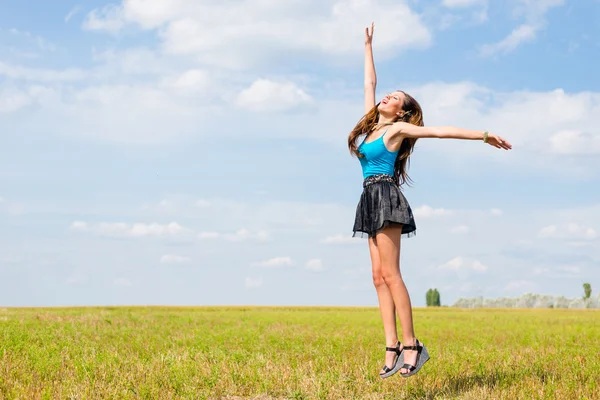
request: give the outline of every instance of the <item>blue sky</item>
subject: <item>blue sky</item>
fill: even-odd
[[[514,296],[530,292],[577,297],[584,281],[600,288],[600,82],[594,78],[599,60],[600,2],[566,0],[304,1],[257,1],[127,0],[120,2],[23,2],[0,0],[0,304],[10,306],[117,304],[266,305],[376,305],[366,239],[350,238],[355,209],[362,187],[360,165],[346,150],[347,134],[362,115],[363,34],[365,26],[375,20],[374,50],[378,77],[377,97],[397,88],[408,91],[423,104],[426,125],[452,125],[498,133],[514,143],[509,153],[476,142],[426,139],[418,141],[409,172],[415,184],[404,191],[416,214],[417,236],[402,241],[401,267],[415,306],[423,306],[428,288],[438,287],[444,305],[464,296]]]

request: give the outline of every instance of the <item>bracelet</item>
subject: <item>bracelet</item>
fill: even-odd
[[[483,135],[483,142],[486,143],[488,142],[488,138],[489,132],[487,131],[485,131]]]

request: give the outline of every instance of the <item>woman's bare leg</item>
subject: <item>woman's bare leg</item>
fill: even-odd
[[[382,277],[394,301],[402,329],[403,345],[410,346],[416,344],[413,323],[411,301],[406,287],[403,281],[400,271],[400,254],[402,225],[396,225],[394,226],[385,228],[376,235],[377,248],[379,251],[379,258],[381,265]],[[416,365],[417,351],[412,350],[404,352],[404,362],[408,364]],[[399,373],[408,373],[408,369],[402,368]]]
[[[383,278],[382,270],[377,242],[371,236],[368,240],[370,253],[371,257],[373,282],[377,293],[380,312],[383,323],[386,342],[386,347],[395,347],[398,340],[394,301],[391,293]],[[385,365],[391,368],[393,364],[396,354],[392,352],[386,352]],[[383,368],[379,373],[384,373]]]

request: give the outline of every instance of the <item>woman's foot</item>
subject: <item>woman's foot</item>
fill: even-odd
[[[424,364],[430,358],[427,350],[423,344],[416,339],[414,341],[414,345],[406,345],[403,347],[404,363],[401,368],[400,372],[403,377],[408,377],[413,375],[417,373]]]
[[[417,362],[418,352],[417,350],[413,350],[403,349],[404,351],[404,362],[405,366],[404,366],[400,369],[400,373],[402,374],[406,374],[410,372],[409,367],[405,367],[407,364],[411,366],[416,366]],[[415,341],[411,344],[407,344],[408,347],[413,346],[417,344],[417,340],[415,338]]]
[[[381,370],[379,374],[383,377],[388,377],[392,375],[397,372],[398,368],[397,367],[398,363],[403,361],[400,359],[402,351],[402,344],[398,341],[395,347],[388,346],[386,348],[385,365]]]

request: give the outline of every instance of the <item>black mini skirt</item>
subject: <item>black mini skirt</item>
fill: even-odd
[[[374,237],[376,233],[385,228],[397,224],[402,224],[402,236],[409,237],[416,235],[416,226],[413,214],[410,206],[397,184],[393,176],[382,174],[367,177],[363,183],[363,191],[356,209],[355,220],[353,230],[353,237]]]

